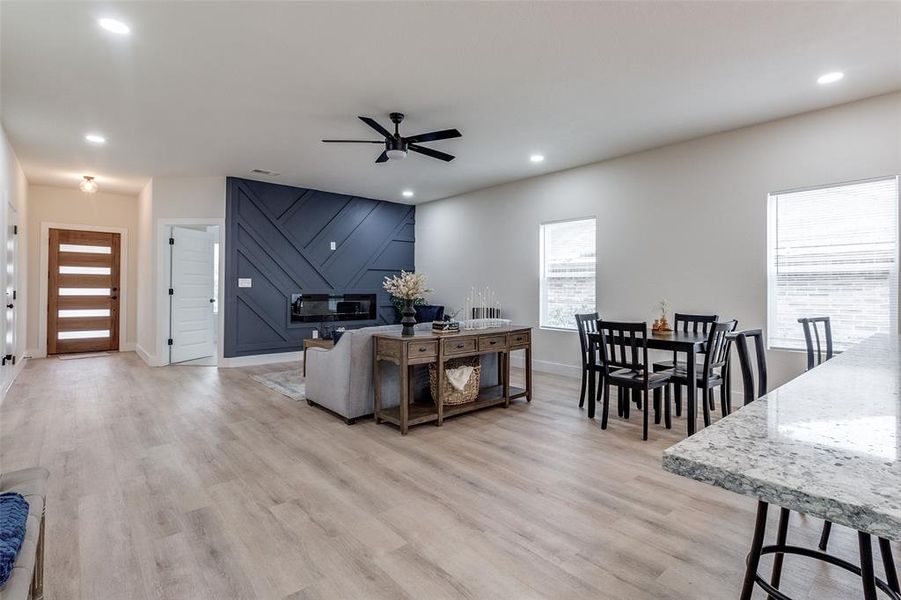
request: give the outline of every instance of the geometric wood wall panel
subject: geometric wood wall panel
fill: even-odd
[[[319,324],[291,324],[288,316],[291,293],[366,292],[378,294],[378,318],[374,321],[361,321],[341,324],[349,328],[396,322],[396,317],[388,295],[382,288],[384,277],[396,274],[401,270],[414,271],[415,206],[237,178],[228,178],[226,200],[225,311],[224,356],[229,357],[300,350],[303,342]],[[252,278],[252,288],[237,288],[238,278]],[[337,248],[331,251],[331,242],[335,242]]]

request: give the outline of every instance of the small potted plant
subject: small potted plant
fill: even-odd
[[[655,320],[652,326],[652,331],[663,332],[668,332],[672,331],[667,319],[668,303],[666,299],[661,299],[658,304],[658,308],[660,312],[659,318]]]
[[[414,305],[417,299],[421,299],[433,290],[426,288],[426,279],[423,273],[401,271],[400,275],[385,278],[383,285],[384,289],[394,298],[400,299],[403,303],[401,323],[403,327],[402,335],[411,337],[414,333],[414,326],[416,322]]]

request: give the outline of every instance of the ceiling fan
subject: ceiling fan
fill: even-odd
[[[374,162],[383,163],[390,159],[399,160],[405,158],[408,152],[411,151],[444,161],[452,161],[455,157],[449,154],[421,146],[421,143],[461,137],[463,135],[456,129],[448,129],[406,137],[400,136],[398,128],[404,117],[403,113],[393,112],[388,115],[390,119],[395,125],[395,133],[391,133],[372,118],[361,116],[357,117],[384,137],[384,140],[321,140],[326,143],[361,143],[384,144],[385,149]]]

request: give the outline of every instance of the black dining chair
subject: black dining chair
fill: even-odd
[[[735,343],[739,359],[739,364],[742,372],[744,403],[746,405],[761,397],[767,393],[767,368],[763,335],[761,329],[752,329],[728,334],[728,338]],[[898,587],[897,576],[895,572],[893,554],[889,542],[880,537],[879,544],[886,573],[890,580],[894,574],[893,590]],[[781,508],[777,536],[777,545],[785,545],[786,541],[790,509]],[[771,585],[778,588],[781,577],[781,572],[784,554],[777,552],[774,558]],[[827,550],[832,524],[829,520],[824,522],[818,546],[823,553]],[[755,345],[756,365],[752,368],[752,361],[747,342],[749,338],[754,340]],[[755,369],[757,374],[757,382],[756,393],[754,387],[754,373]],[[823,318],[817,318],[821,323]]]
[[[587,382],[589,375],[593,377],[600,373],[603,377],[601,366],[597,359],[597,354],[591,350],[591,345],[588,338],[588,333],[595,333],[597,330],[598,312],[585,314],[576,314],[575,318],[577,326],[579,338],[581,355],[581,386],[579,406],[581,409],[584,406]]]
[[[830,317],[827,316],[823,317],[811,317],[799,318],[798,322],[802,324],[804,331],[807,355],[807,370],[810,370],[822,363],[833,358],[833,345],[831,323]]]
[[[675,332],[690,333],[708,335],[711,325],[718,321],[718,315],[701,315],[681,313],[675,313],[673,328]],[[673,351],[673,356],[671,360],[660,361],[653,363],[653,370],[657,372],[675,368],[679,366],[685,367],[685,362],[678,360],[677,352]],[[676,415],[681,417],[681,401],[677,399],[676,406]],[[711,410],[715,407],[710,406]]]
[[[661,388],[667,384],[670,376],[666,373],[652,373],[649,368],[647,341],[647,324],[643,322],[616,322],[599,320],[597,326],[601,341],[599,345],[601,361],[604,375],[602,413],[602,430],[607,428],[610,391],[610,385],[616,386],[622,390],[631,391],[640,396],[639,403],[643,410],[643,439],[647,441],[650,406],[649,399],[650,393]],[[628,419],[628,397],[624,402],[620,395],[620,411]],[[660,422],[656,416],[655,421]]]
[[[721,388],[721,407],[722,417],[730,413],[730,395],[726,389],[729,384],[727,374],[728,370],[731,341],[726,335],[736,329],[737,321],[733,320],[728,322],[716,323],[708,327],[708,337],[703,365],[700,370],[696,372],[696,381],[692,382],[688,380],[687,364],[678,362],[676,367],[662,372],[670,375],[670,382],[674,387],[675,396],[677,407],[681,405],[681,386],[695,385],[702,391],[701,400],[705,427],[710,425],[711,419],[711,407],[715,406],[714,391],[717,387]],[[669,393],[665,399],[665,414],[669,414]]]

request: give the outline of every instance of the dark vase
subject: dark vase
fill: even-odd
[[[402,332],[402,336],[414,336],[414,325],[416,324],[415,313],[413,302],[413,300],[404,300],[401,323],[403,327]]]

